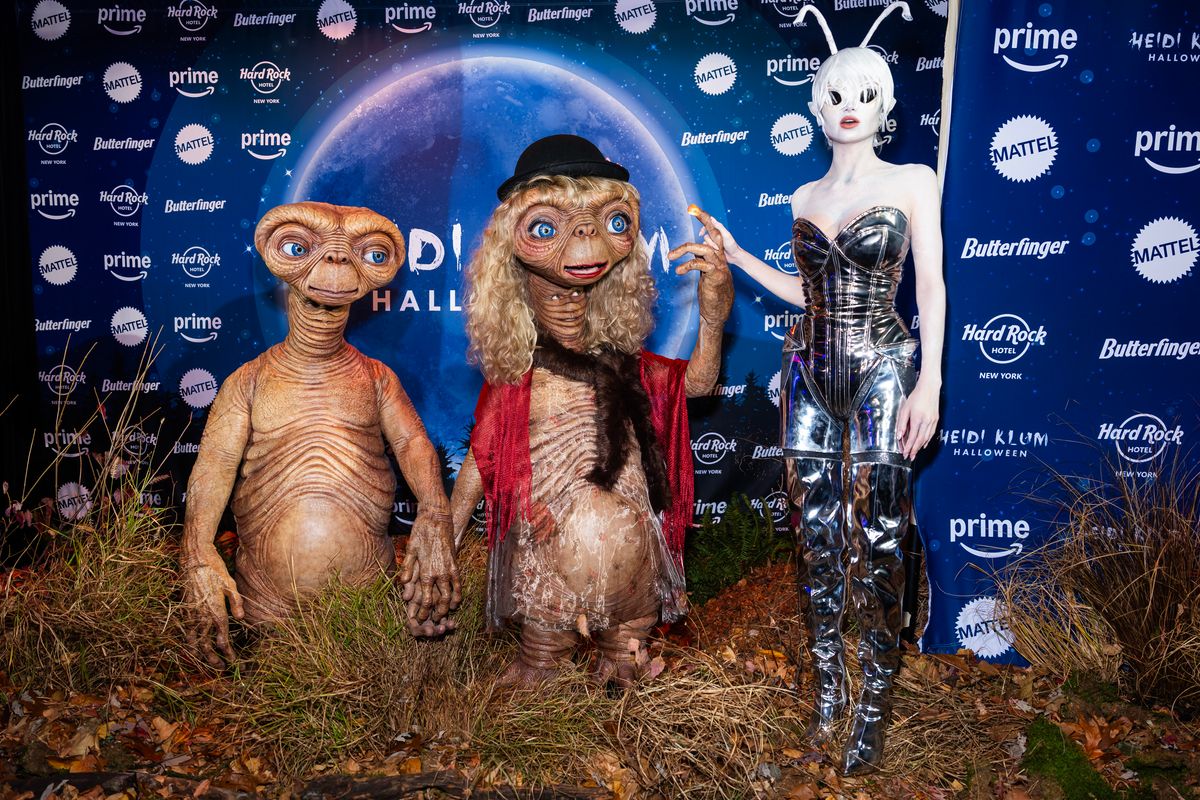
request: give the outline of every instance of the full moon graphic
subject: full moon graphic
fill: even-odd
[[[457,462],[481,381],[477,370],[466,362],[465,318],[461,311],[465,271],[497,201],[496,188],[511,175],[520,153],[535,140],[554,133],[573,133],[593,140],[607,157],[627,167],[642,198],[642,234],[652,246],[651,268],[660,288],[656,331],[648,346],[664,355],[687,357],[695,329],[695,277],[678,278],[664,259],[667,248],[696,238],[685,208],[696,196],[690,177],[678,170],[630,101],[599,87],[604,79],[537,60],[508,56],[487,56],[449,61],[382,78],[332,114],[297,166],[289,201],[310,200],[370,207],[395,221],[405,236],[411,256],[389,288],[358,302],[348,336],[358,348],[394,367],[436,443],[445,445]],[[268,342],[286,334],[286,323],[265,284],[255,294],[264,300],[260,312]]]

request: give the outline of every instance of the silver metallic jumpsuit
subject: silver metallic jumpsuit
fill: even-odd
[[[902,402],[915,385],[913,358],[917,345],[894,309],[894,299],[909,246],[908,219],[900,209],[881,205],[862,212],[831,239],[809,221],[799,217],[793,224],[793,254],[805,284],[806,314],[785,338],[781,379],[782,438],[789,494],[801,517],[803,551],[810,591],[806,619],[817,690],[811,736],[824,738],[848,704],[841,626],[847,584],[841,557],[850,546],[850,588],[861,627],[859,654],[864,680],[844,761],[845,771],[880,762],[890,707],[889,692],[900,661],[901,604],[904,576],[900,544],[906,532],[911,508],[911,467],[896,438],[896,418]]]

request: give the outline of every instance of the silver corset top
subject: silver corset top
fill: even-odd
[[[832,239],[807,219],[796,218],[792,227],[794,260],[804,281],[806,312],[793,336],[808,345],[823,345],[839,350],[861,351],[908,339],[908,331],[894,308],[894,300],[909,247],[908,218],[899,208],[880,205],[865,210],[843,226]]]

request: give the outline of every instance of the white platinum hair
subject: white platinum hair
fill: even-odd
[[[851,47],[839,50],[827,58],[821,65],[812,81],[812,98],[810,109],[816,118],[816,125],[822,126],[820,111],[825,105],[831,102],[830,91],[835,90],[844,95],[852,96],[866,89],[872,89],[881,97],[880,130],[886,124],[887,116],[895,105],[894,84],[888,65],[878,53],[866,47]]]

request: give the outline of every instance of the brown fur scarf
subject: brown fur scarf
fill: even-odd
[[[671,499],[664,457],[652,427],[650,402],[640,378],[640,360],[638,356],[625,354],[606,348],[595,354],[578,353],[564,347],[545,331],[539,331],[538,344],[534,352],[533,365],[575,381],[587,384],[593,388],[596,403],[597,463],[586,480],[610,491],[629,456],[628,439],[625,434],[626,422],[631,422],[641,452],[641,459],[652,507],[657,513],[667,507]]]

